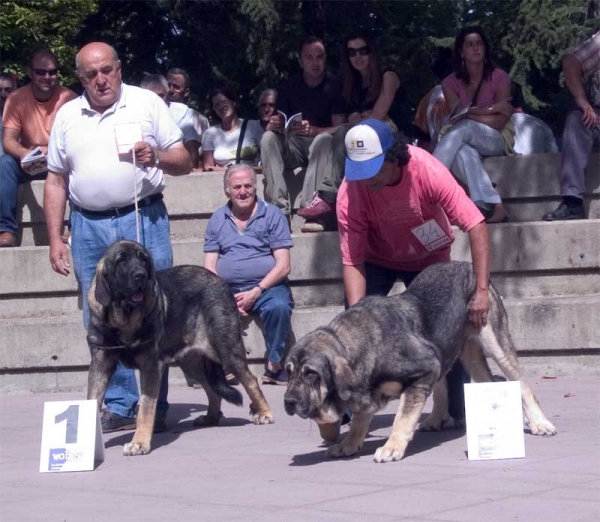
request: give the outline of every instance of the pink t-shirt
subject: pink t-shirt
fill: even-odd
[[[483,107],[490,106],[494,103],[500,101],[497,97],[498,90],[501,86],[510,85],[510,78],[508,74],[499,68],[495,68],[492,73],[491,78],[484,81],[481,87],[476,101],[473,101],[473,106]],[[456,93],[460,100],[460,108],[464,107],[471,103],[471,98],[466,92],[466,86],[462,80],[458,79],[454,73],[443,79],[442,86],[443,90],[450,90]]]
[[[419,271],[434,263],[450,260],[450,248],[454,238],[450,223],[457,225],[465,233],[484,220],[480,211],[464,192],[444,165],[424,150],[417,147],[409,146],[411,158],[408,164],[403,168],[401,181],[396,186],[388,186],[379,192],[372,191],[360,182],[343,180],[339,190],[337,201],[337,211],[342,259],[344,265],[357,265],[368,262],[398,270]]]

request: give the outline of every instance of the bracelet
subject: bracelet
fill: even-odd
[[[158,153],[159,152],[155,149],[153,149],[154,155],[154,162],[153,166],[157,168],[158,168],[160,160]]]

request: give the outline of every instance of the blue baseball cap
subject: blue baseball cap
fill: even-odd
[[[345,162],[345,178],[350,181],[357,181],[372,178],[380,171],[384,161],[386,152],[395,142],[393,131],[386,123],[375,119],[368,119],[352,127],[345,136],[345,144],[347,155]]]

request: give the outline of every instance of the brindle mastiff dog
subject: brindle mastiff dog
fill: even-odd
[[[222,398],[236,405],[242,405],[242,397],[239,391],[227,384],[223,368],[225,365],[239,380],[252,400],[251,409],[254,424],[274,423],[273,415],[256,379],[248,368],[239,315],[235,301],[228,287],[218,276],[199,266],[180,266],[155,272],[150,254],[144,247],[134,241],[119,241],[110,246],[98,264],[96,274],[88,296],[91,315],[87,338],[92,356],[88,381],[88,399],[96,399],[101,407],[108,382],[116,367],[118,361],[140,370],[141,395],[136,429],[132,442],[125,444],[123,452],[127,456],[147,454],[150,450],[157,401],[163,369],[167,363],[176,363],[188,374],[203,385],[209,400],[207,414],[196,419],[193,424],[201,426],[217,425],[222,415],[220,409]]]
[[[449,418],[445,375],[458,357],[476,382],[491,381],[493,377],[485,357],[492,357],[509,380],[521,380],[516,352],[509,332],[507,316],[501,298],[492,286],[489,292],[490,308],[487,326],[478,332],[468,323],[468,303],[475,289],[475,277],[470,263],[449,262],[433,265],[422,272],[403,294],[387,297],[367,297],[335,318],[328,326],[317,329],[300,340],[291,350],[286,360],[289,383],[284,399],[286,413],[315,420],[319,425],[323,439],[333,443],[328,452],[333,457],[350,456],[358,451],[364,441],[372,416],[392,399],[401,399],[389,439],[374,455],[375,462],[387,462],[401,459],[414,432],[427,398],[433,392],[433,411],[419,428],[424,429],[440,429]],[[557,431],[544,415],[532,391],[526,383],[521,382],[523,408],[529,429],[533,435],[554,435]],[[340,418],[347,410],[353,413],[349,432],[343,440],[338,441]]]

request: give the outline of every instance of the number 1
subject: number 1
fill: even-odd
[[[55,416],[55,425],[66,419],[67,424],[66,429],[66,443],[69,444],[73,443],[77,443],[78,429],[79,405],[71,405],[63,412]]]

